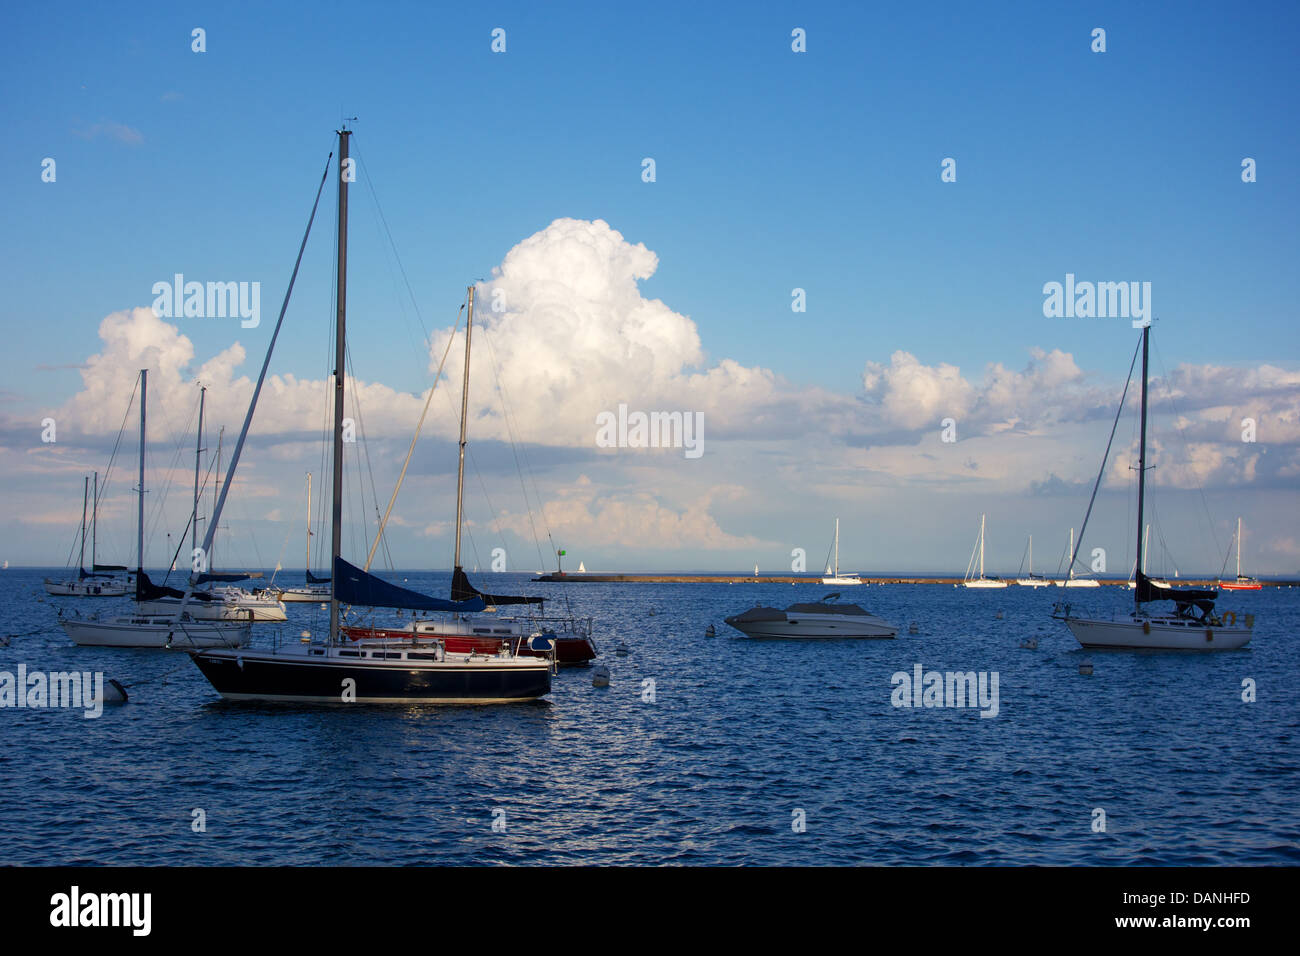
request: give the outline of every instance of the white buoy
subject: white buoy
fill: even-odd
[[[1084,659],[1079,666],[1079,671],[1080,675],[1089,676],[1093,674],[1093,663],[1088,659]]]
[[[128,695],[126,689],[117,680],[109,678],[105,681],[103,689],[102,703],[109,704],[121,704],[128,702]]]
[[[594,687],[607,687],[610,683],[610,669],[605,665],[596,665],[592,673],[592,683]]]

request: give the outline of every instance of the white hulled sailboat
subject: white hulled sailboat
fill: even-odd
[[[1215,609],[1216,589],[1182,589],[1158,586],[1146,575],[1144,559],[1136,569],[1135,606],[1130,615],[1108,619],[1073,616],[1069,604],[1058,605],[1054,615],[1064,621],[1082,646],[1088,648],[1181,650],[1228,650],[1243,647],[1252,639],[1253,615],[1246,615],[1243,626],[1238,626],[1234,611],[1221,615]],[[1139,458],[1138,465],[1137,552],[1143,552],[1145,489],[1145,473],[1147,469],[1148,366],[1150,321],[1143,324],[1141,346],[1142,364]],[[1159,601],[1173,601],[1174,612],[1151,613],[1145,605]],[[1094,501],[1105,467],[1105,456],[1093,494]]]
[[[977,544],[978,552],[978,577],[972,575],[972,566],[974,562],[974,554],[968,563],[968,567],[962,584],[964,588],[986,589],[1007,588],[1007,581],[997,577],[986,577],[984,573],[985,516],[982,513],[979,536]]]

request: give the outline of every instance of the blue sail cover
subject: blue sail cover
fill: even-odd
[[[329,577],[319,577],[315,575],[308,568],[306,571],[306,580],[308,584],[322,584],[331,582]]]
[[[483,611],[486,605],[481,598],[457,602],[443,600],[415,592],[387,582],[337,557],[334,566],[334,594],[336,599],[343,603],[361,606],[447,612],[470,612]]]

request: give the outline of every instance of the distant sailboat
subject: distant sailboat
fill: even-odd
[[[579,573],[585,573],[586,571],[584,562],[580,561],[580,564],[578,570]]]
[[[1069,533],[1070,539],[1067,554],[1072,561],[1066,578],[1054,582],[1057,586],[1069,588],[1079,588],[1086,587],[1091,588],[1100,586],[1097,580],[1090,578],[1076,578],[1073,565],[1074,555],[1074,530],[1072,526]]]
[[[1244,576],[1241,571],[1242,518],[1238,517],[1236,537],[1236,577],[1234,582],[1224,582],[1220,581],[1219,586],[1226,590],[1260,590],[1262,586],[1256,578]]]
[[[995,588],[1007,588],[1007,582],[997,577],[985,577],[984,570],[985,516],[982,513],[978,544],[978,577],[972,577],[972,564],[974,560],[974,554],[969,562],[962,586],[968,588],[990,589]]]
[[[1028,568],[1027,577],[1016,579],[1016,584],[1020,586],[1033,587],[1046,587],[1050,586],[1051,582],[1041,575],[1034,575],[1032,567],[1032,534],[1028,539]]]
[[[821,579],[822,585],[851,586],[863,584],[858,573],[841,573],[838,566],[839,520],[838,516],[835,520],[834,553],[834,571]]]
[[[84,570],[84,554],[86,542],[87,510],[89,495],[89,476],[83,478],[83,509],[80,531],[80,551],[78,573],[76,580],[53,581],[47,578],[43,583],[45,591],[52,596],[91,597],[120,597],[126,595],[128,588],[126,580],[112,579],[112,575],[96,573],[101,570],[126,570],[121,566],[99,566],[95,564],[94,532],[92,530],[92,572]],[[92,529],[97,527],[98,473],[95,473],[94,505],[91,520]],[[101,578],[111,578],[105,582]]]
[[[320,578],[311,573],[311,548],[313,533],[311,529],[311,473],[307,473],[306,488],[306,584],[302,587],[285,588],[279,592],[279,601],[287,603],[316,603],[329,601],[331,596],[330,577]]]

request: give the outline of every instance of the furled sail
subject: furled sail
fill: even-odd
[[[485,604],[482,597],[457,601],[448,601],[428,596],[387,582],[351,564],[340,557],[336,557],[334,571],[334,594],[338,602],[360,606],[448,612],[472,612],[484,610]]]
[[[1141,603],[1160,600],[1169,600],[1184,606],[1194,605],[1204,612],[1212,611],[1218,596],[1218,589],[1208,589],[1176,588],[1155,585],[1148,576],[1138,571],[1136,583],[1136,602]]]
[[[469,581],[462,567],[457,566],[454,570],[451,588],[451,596],[453,601],[463,601],[478,598],[485,604],[494,606],[501,605],[536,604],[541,605],[546,599],[540,596],[507,596],[486,594],[477,590]]]
[[[136,570],[136,602],[156,600],[162,598],[184,598],[184,591],[162,585],[155,585],[143,570]],[[214,596],[207,592],[192,592],[191,600],[208,601],[214,600]]]

